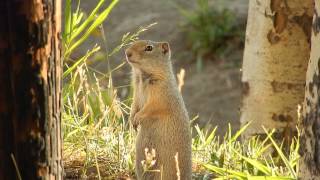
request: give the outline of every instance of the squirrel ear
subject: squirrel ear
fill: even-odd
[[[167,54],[170,50],[169,43],[167,42],[162,42],[161,45],[162,50],[163,54]]]

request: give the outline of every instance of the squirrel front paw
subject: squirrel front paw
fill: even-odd
[[[132,125],[135,130],[137,130],[137,127],[135,121],[134,123],[135,119],[134,121],[135,117],[134,119],[135,116],[130,115],[129,117],[129,121]]]
[[[137,130],[137,128],[140,124],[141,123],[141,119],[138,113],[133,117],[132,122],[131,120],[134,129]]]

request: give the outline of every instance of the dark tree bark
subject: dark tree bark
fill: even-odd
[[[301,157],[300,160],[299,179],[313,180],[320,179],[320,0],[315,0],[315,6],[312,29],[311,50],[309,63],[307,72],[306,81],[305,97],[303,109],[303,116],[301,124],[300,153]]]
[[[1,0],[0,3],[0,117],[0,179],[18,179],[19,173],[22,179],[26,180],[39,179],[62,179],[62,162],[61,158],[62,146],[61,127],[60,123],[61,119],[61,76],[62,70],[60,46],[60,24],[61,0]]]

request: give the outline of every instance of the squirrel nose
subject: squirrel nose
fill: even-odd
[[[130,58],[132,56],[132,52],[130,50],[126,50],[126,52],[125,53],[128,58]]]

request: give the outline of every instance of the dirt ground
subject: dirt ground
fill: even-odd
[[[181,7],[190,9],[194,6],[195,1],[176,0],[166,1],[134,0],[120,0],[118,5],[117,5],[104,24],[104,28],[107,40],[107,44],[102,43],[101,37],[93,37],[81,47],[80,53],[85,52],[90,47],[97,43],[110,51],[114,47],[121,41],[122,35],[128,32],[134,32],[138,27],[147,25],[154,22],[159,23],[141,35],[139,39],[150,39],[156,41],[166,41],[170,42],[172,51],[172,58],[176,71],[183,67],[186,71],[185,84],[183,88],[183,96],[191,118],[200,115],[196,122],[207,128],[218,126],[218,134],[221,135],[225,133],[229,122],[235,130],[239,128],[239,116],[240,94],[241,89],[240,82],[241,76],[240,67],[242,59],[242,52],[241,48],[226,55],[225,60],[211,61],[205,61],[202,70],[197,71],[193,58],[186,46],[185,41],[185,37],[181,29],[181,25],[183,18],[179,12],[173,4],[174,3]],[[236,14],[240,22],[246,19],[248,0],[213,0],[209,3],[214,6],[230,8]],[[129,65],[126,65],[122,70],[115,73],[113,77],[116,85],[129,84],[130,70]],[[111,66],[114,67],[123,62],[124,58],[123,50],[110,59]],[[81,7],[86,11],[92,10],[97,0],[91,0],[89,1],[82,1]],[[104,61],[94,63],[95,68],[102,72],[107,72],[107,63]]]

